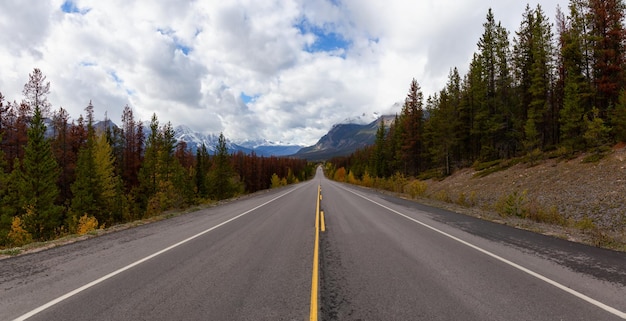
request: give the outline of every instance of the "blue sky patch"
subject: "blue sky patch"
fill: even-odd
[[[123,80],[117,75],[115,71],[110,71],[109,74],[115,82],[117,85],[121,85],[123,82]]]
[[[161,33],[160,34],[170,38],[173,42],[176,50],[180,50],[186,57],[192,50],[192,48],[182,43],[178,37],[176,37],[176,32],[172,29],[169,28],[165,29],[161,28],[157,28],[157,32]]]
[[[330,52],[340,50],[347,50],[351,44],[351,41],[345,39],[342,35],[327,28],[320,27],[312,24],[304,18],[301,22],[295,25],[302,34],[313,34],[316,38],[314,43],[303,48],[308,52]]]
[[[63,12],[71,14],[76,13],[83,15],[88,13],[91,9],[82,9],[78,8],[74,2],[70,0],[66,0],[60,7]]]
[[[247,95],[243,92],[241,92],[240,97],[245,104],[250,104],[248,103],[253,102],[260,96],[258,95],[249,96]]]
[[[175,43],[176,49],[180,50],[183,54],[187,56],[191,50],[191,48],[175,41]]]

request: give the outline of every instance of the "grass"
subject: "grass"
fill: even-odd
[[[0,250],[0,255],[13,256],[19,255],[22,251],[22,249],[20,248],[12,248],[8,249]]]
[[[524,158],[512,158],[514,159],[503,160],[499,160],[488,162],[475,164],[473,167],[477,172],[472,177],[479,178],[485,177],[493,173],[505,170],[511,167],[520,163],[524,162]]]

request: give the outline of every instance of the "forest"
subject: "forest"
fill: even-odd
[[[0,247],[22,246],[34,241],[44,241],[72,234],[82,234],[96,229],[155,216],[165,211],[226,199],[234,196],[297,182],[309,178],[313,172],[313,166],[301,159],[256,156],[242,153],[228,154],[225,137],[221,134],[213,156],[204,144],[194,155],[184,142],[176,142],[171,122],[161,125],[155,113],[147,130],[140,120],[135,120],[132,109],[127,105],[124,109],[120,127],[107,125],[95,127],[94,107],[91,101],[77,120],[71,120],[67,111],[62,108],[52,112],[47,96],[50,92],[50,84],[41,70],[35,68],[24,86],[21,103],[9,102],[0,92]]]
[[[415,79],[411,82],[401,113],[388,123],[382,121],[374,145],[358,151],[347,157],[339,157],[331,160],[331,173],[339,172],[342,179],[371,180],[395,176],[422,178],[445,177],[456,169],[516,158],[531,164],[545,157],[567,159],[584,152],[589,154],[585,160],[597,161],[610,152],[612,145],[626,141],[626,82],[624,13],[626,8],[622,0],[570,0],[566,13],[557,7],[556,24],[551,23],[539,4],[534,8],[527,5],[519,28],[513,35],[497,21],[491,9],[487,13],[483,32],[478,42],[466,75],[461,76],[457,68],[452,68],[445,87],[425,100],[419,84]]]

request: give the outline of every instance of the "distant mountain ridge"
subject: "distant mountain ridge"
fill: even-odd
[[[229,153],[243,152],[247,154],[254,153],[259,156],[275,156],[279,157],[288,156],[302,158],[312,161],[322,161],[337,156],[346,156],[361,148],[374,144],[376,134],[382,119],[388,128],[395,116],[379,116],[375,113],[371,115],[366,115],[344,120],[348,123],[335,124],[326,135],[320,138],[317,144],[307,147],[268,141],[264,139],[236,142],[230,141],[227,137],[227,146]],[[211,155],[218,143],[219,135],[213,134],[205,134],[194,131],[186,125],[174,126],[175,138],[177,142],[185,142],[187,147],[194,153],[204,144]],[[104,131],[107,127],[114,128],[118,127],[112,120],[96,121],[93,127],[98,131]],[[46,135],[50,137],[54,136],[51,119],[46,119],[47,131]],[[371,119],[376,116],[376,120],[363,125],[363,121]],[[148,134],[150,130],[144,123],[144,135]]]
[[[276,144],[266,140],[248,141],[237,143],[231,141],[227,139],[227,146],[229,153],[240,152],[240,151],[249,154],[254,153],[259,156],[287,156],[295,153],[303,147],[301,146]],[[190,149],[194,152],[204,144],[209,152],[212,153],[215,151],[215,147],[218,143],[219,135],[213,134],[204,134],[195,132],[185,125],[179,125],[174,128],[176,141],[184,141]]]
[[[338,156],[346,156],[360,149],[374,144],[377,132],[381,122],[384,121],[386,126],[393,121],[394,116],[382,116],[372,122],[364,125],[352,123],[334,125],[329,132],[320,139],[315,145],[303,148],[294,155],[296,157],[304,158],[310,161],[323,161]]]

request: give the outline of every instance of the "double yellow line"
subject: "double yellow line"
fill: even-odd
[[[318,185],[316,204],[315,233],[315,239],[314,252],[312,274],[311,299],[310,304],[310,321],[318,321],[318,295],[319,273],[319,241],[320,229],[323,233],[325,230],[324,214],[323,211],[320,211],[320,205],[322,198],[321,189],[321,185]]]

